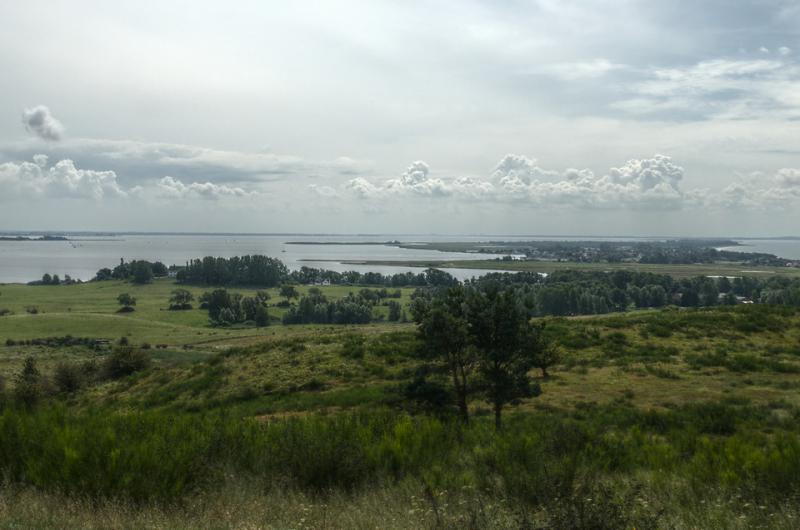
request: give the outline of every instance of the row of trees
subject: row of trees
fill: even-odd
[[[56,274],[50,275],[49,273],[45,273],[41,280],[29,282],[28,285],[69,285],[77,283],[80,283],[80,280],[75,280],[69,275],[65,273],[63,280]]]
[[[418,293],[410,307],[423,345],[422,355],[436,368],[447,374],[451,382],[460,416],[466,423],[469,419],[469,399],[477,393],[483,396],[493,405],[496,427],[500,429],[503,407],[509,403],[520,398],[535,396],[540,393],[539,385],[533,382],[529,374],[534,367],[539,367],[547,375],[547,367],[558,361],[558,349],[543,335],[543,325],[531,322],[528,311],[513,286],[505,286],[498,282],[484,282],[477,284],[458,286]]]
[[[469,285],[480,285],[487,282],[497,282],[514,288],[532,316],[555,315],[599,314],[636,308],[656,308],[668,305],[677,305],[685,307],[702,307],[727,304],[732,306],[745,298],[758,303],[774,303],[800,305],[800,280],[783,277],[774,277],[763,279],[753,277],[717,278],[702,276],[691,278],[677,279],[667,275],[625,271],[616,271],[612,273],[581,271],[558,271],[548,275],[495,273],[470,281]]]
[[[134,283],[141,284],[150,283],[154,277],[164,277],[168,275],[168,268],[161,261],[152,262],[144,260],[137,260],[126,262],[121,258],[120,264],[113,269],[103,268],[98,270],[92,281],[119,280],[128,280]]]
[[[289,281],[304,285],[328,283],[335,285],[370,285],[390,287],[402,287],[406,286],[415,287],[436,287],[451,286],[457,284],[458,280],[445,271],[430,268],[418,273],[409,272],[386,275],[376,272],[364,272],[352,271],[340,272],[303,266],[298,270],[291,272],[288,277]]]
[[[249,255],[240,257],[225,258],[208,256],[202,259],[196,259],[187,263],[185,267],[179,270],[176,277],[179,283],[221,286],[249,286],[274,287],[284,282],[289,274],[286,266],[278,259],[262,255]]]

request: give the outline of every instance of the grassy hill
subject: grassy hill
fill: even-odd
[[[447,386],[445,375],[425,370],[413,324],[327,325],[211,328],[204,310],[166,311],[172,281],[161,280],[145,286],[106,282],[69,286],[1,286],[0,305],[15,313],[0,318],[0,339],[16,344],[0,347],[0,367],[9,400],[25,357],[33,356],[52,393],[35,411],[24,411],[7,401],[0,416],[0,467],[9,482],[0,494],[0,528],[190,528],[202,526],[220,528],[793,528],[798,517],[796,476],[800,468],[800,310],[761,305],[682,310],[674,308],[581,318],[547,318],[547,332],[559,343],[563,357],[548,379],[533,373],[542,395],[514,402],[504,431],[494,433],[488,405],[477,395],[471,400],[471,425],[460,426],[446,403],[435,409],[408,392],[421,373]],[[16,342],[65,334],[149,344],[150,366],[127,377],[93,379],[74,393],[57,393],[53,376],[58,365],[99,366],[111,355],[111,349]],[[130,292],[139,299],[134,313],[117,314],[116,294]],[[350,288],[324,287],[328,297],[345,296]],[[277,319],[283,309],[272,306],[269,313]],[[33,304],[40,312],[31,315],[24,308]]]

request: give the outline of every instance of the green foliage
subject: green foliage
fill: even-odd
[[[154,276],[152,264],[146,261],[134,261],[130,263],[130,277],[132,282],[138,284],[144,284],[152,282]]]
[[[85,381],[85,374],[81,367],[76,363],[72,363],[61,361],[55,367],[52,378],[58,392],[64,394],[71,394],[79,390],[83,385]]]
[[[41,374],[33,357],[26,357],[22,370],[15,376],[14,395],[16,402],[25,407],[31,408],[38,404],[43,394]]]
[[[194,299],[194,295],[188,290],[179,288],[172,291],[169,302],[169,310],[188,310],[192,309],[192,302]]]
[[[129,345],[119,345],[113,350],[104,361],[103,368],[106,376],[112,379],[116,379],[127,376],[145,369],[150,365],[151,359],[149,352],[134,347]]]
[[[119,311],[129,312],[133,311],[137,301],[136,298],[128,293],[123,293],[117,296],[117,301],[122,307]]]

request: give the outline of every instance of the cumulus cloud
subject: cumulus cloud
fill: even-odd
[[[208,200],[216,200],[228,197],[245,197],[253,194],[253,192],[248,192],[241,188],[215,184],[211,182],[194,182],[186,184],[179,180],[169,176],[165,176],[156,183],[156,188],[160,195],[167,198],[183,199],[194,198],[198,198]]]
[[[114,140],[74,138],[49,144],[48,151],[54,158],[68,158],[79,161],[82,165],[112,169],[119,175],[122,182],[132,186],[143,181],[150,181],[156,176],[169,175],[179,180],[224,183],[236,186],[280,181],[305,176],[334,177],[344,175],[353,177],[363,174],[371,165],[369,161],[342,156],[332,160],[314,161],[295,156],[270,153],[215,149],[192,145],[126,140]],[[28,159],[42,149],[39,141],[0,146],[2,151],[17,158]]]
[[[0,199],[14,200],[20,198],[67,198],[100,200],[108,198],[117,198],[136,197],[143,198],[194,199],[216,200],[227,198],[241,198],[256,195],[256,193],[242,188],[209,182],[192,182],[186,183],[170,176],[166,176],[154,182],[148,182],[143,185],[126,188],[121,185],[116,172],[110,170],[100,171],[77,168],[71,159],[63,159],[50,166],[48,155],[38,154],[32,157],[32,161],[16,162],[7,162],[0,165],[0,188],[4,191],[0,195]]]
[[[24,110],[22,120],[26,130],[45,140],[52,141],[57,141],[61,139],[64,130],[63,126],[52,114],[48,107],[40,105],[35,107]]]
[[[357,197],[364,200],[405,196],[450,197],[473,200],[484,200],[500,202],[516,202],[538,207],[559,206],[575,206],[587,208],[681,208],[685,199],[695,201],[679,188],[685,171],[667,156],[657,155],[649,159],[631,160],[619,168],[611,168],[607,174],[596,175],[589,169],[569,169],[561,173],[540,168],[534,160],[520,155],[510,154],[504,157],[494,169],[488,179],[465,177],[447,179],[430,176],[428,165],[421,161],[413,163],[401,177],[376,184],[360,177],[349,181],[345,187]]]
[[[124,197],[127,193],[118,185],[116,172],[110,171],[79,170],[71,159],[60,160],[52,166],[48,166],[48,157],[44,155],[35,155],[32,162],[11,162],[0,164],[0,188],[4,189],[0,197],[8,199],[48,196],[62,198],[81,198],[102,199],[106,197]]]
[[[718,193],[708,195],[706,205],[710,207],[716,207],[750,209],[754,210],[796,208],[800,200],[800,169],[792,168],[783,168],[770,175],[758,172],[748,175],[739,181],[730,184]]]

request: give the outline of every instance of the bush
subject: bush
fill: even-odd
[[[53,381],[58,392],[64,394],[74,393],[82,387],[84,380],[84,372],[80,366],[72,363],[61,362],[56,365],[53,375]]]
[[[118,346],[113,351],[105,360],[103,368],[106,376],[112,379],[116,379],[124,377],[145,369],[149,367],[151,358],[148,352],[129,346]]]
[[[34,357],[26,357],[23,368],[15,378],[14,395],[17,402],[24,407],[31,408],[38,403],[42,395],[42,382],[40,373],[36,365]]]
[[[130,312],[134,311],[134,307],[132,307],[136,305],[136,298],[128,293],[123,293],[117,296],[117,302],[123,307],[117,312]]]
[[[353,359],[363,359],[365,352],[365,340],[363,335],[357,334],[345,335],[341,343],[341,355],[346,358]]]
[[[172,291],[169,303],[169,310],[189,310],[193,308],[191,303],[194,299],[192,293],[185,289],[176,289]]]

